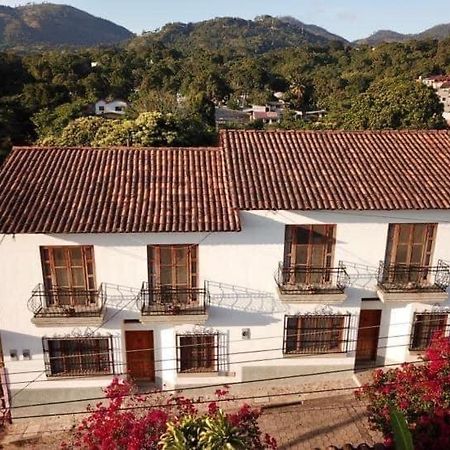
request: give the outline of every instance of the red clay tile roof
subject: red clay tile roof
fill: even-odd
[[[149,148],[145,149],[127,148],[96,149],[92,148],[15,148],[0,170],[0,233],[162,232],[236,231],[240,229],[239,210],[381,210],[450,209],[450,131],[320,132],[302,131],[290,132],[224,131],[221,136],[222,148]]]
[[[316,132],[310,131],[280,131],[270,132],[230,130],[222,133],[221,138],[230,180],[234,186],[234,203],[239,209],[248,210],[377,210],[450,209],[450,131],[407,131],[357,132],[331,131]]]
[[[240,227],[238,212],[232,208],[226,177],[224,173],[222,153],[218,148],[172,149],[145,149],[127,148],[117,149],[73,148],[15,148],[8,157],[0,172],[0,232],[7,233],[161,232],[238,231]]]

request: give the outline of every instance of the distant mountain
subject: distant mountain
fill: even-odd
[[[377,45],[381,43],[392,42],[402,42],[410,40],[436,39],[440,40],[445,39],[450,37],[450,24],[441,24],[428,29],[420,33],[414,34],[404,34],[389,30],[379,30],[367,38],[358,40],[353,43],[357,44]]]
[[[85,12],[70,6],[46,3],[44,4],[30,4],[14,8],[0,5],[0,48],[13,48],[31,46],[89,46],[101,44],[114,44],[131,38],[134,34],[125,28],[103,19],[91,15]]]
[[[256,53],[263,53],[271,50],[292,47],[307,44],[313,44],[324,45],[336,41],[346,44],[348,41],[341,37],[333,34],[324,29],[314,25],[305,24],[292,17],[282,17],[260,16],[251,21],[239,18],[225,17],[212,19],[194,23],[171,23],[154,32],[148,32],[132,41],[130,45],[138,46],[153,42],[159,42],[183,51],[191,51],[197,49],[216,50],[225,48],[232,51],[250,51]]]

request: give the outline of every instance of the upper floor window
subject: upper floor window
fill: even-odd
[[[56,246],[52,247],[41,247],[41,257],[45,290],[49,293],[48,303],[70,305],[86,304],[86,301],[90,299],[89,293],[96,291],[96,284],[94,270],[94,255],[92,246]]]
[[[67,338],[43,338],[43,346],[45,366],[47,376],[98,375],[109,374],[113,372],[112,341],[112,337],[69,337]]]
[[[389,226],[388,239],[384,266],[383,283],[423,283],[427,282],[430,272],[430,268],[434,241],[437,227],[436,224],[392,224]]]
[[[216,333],[203,334],[195,334],[177,335],[177,364],[178,372],[214,372],[218,370],[218,334]]]
[[[188,289],[197,287],[197,245],[152,245],[148,247],[149,273],[149,283],[151,286],[168,287],[184,289]]]
[[[449,313],[429,312],[425,312],[423,313],[415,313],[414,316],[410,344],[410,350],[425,350],[429,346],[434,335],[438,332],[442,332],[448,335],[449,327],[448,319]]]
[[[335,238],[335,225],[298,225],[286,227],[284,266],[287,269],[292,269],[290,276],[295,278],[290,282],[301,283],[321,283],[329,281],[330,273],[321,269],[332,267]]]
[[[313,354],[343,352],[347,351],[350,315],[307,315],[285,316],[284,342],[283,349],[285,354]]]
[[[386,262],[391,265],[416,266],[429,266],[431,261],[433,246],[437,227],[436,224],[389,224],[388,240],[386,254]]]

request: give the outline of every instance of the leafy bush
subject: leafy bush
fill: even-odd
[[[369,420],[374,428],[382,432],[388,442],[392,441],[392,427],[390,415],[390,410],[395,409],[403,414],[413,435],[414,444],[416,449],[436,450],[450,447],[450,339],[438,332],[433,338],[432,343],[423,356],[423,364],[404,363],[401,367],[384,371],[380,369],[373,372],[373,380],[359,389],[356,393],[357,397],[368,402]]]
[[[89,414],[80,424],[71,443],[62,443],[62,448],[100,450],[220,450],[225,449],[252,450],[277,449],[276,441],[268,435],[263,436],[257,422],[260,412],[244,404],[236,413],[226,413],[213,401],[209,403],[206,410],[201,412],[195,407],[193,401],[183,397],[171,396],[164,402],[163,393],[156,392],[149,395],[140,395],[134,392],[134,386],[129,382],[115,378],[105,392],[109,404],[105,405],[101,403],[88,410]],[[227,391],[219,390],[215,392],[218,397],[226,395]]]

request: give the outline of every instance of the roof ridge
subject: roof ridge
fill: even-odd
[[[365,134],[369,135],[386,134],[450,134],[450,129],[394,129],[372,130],[337,130],[333,129],[319,130],[308,130],[304,129],[300,130],[288,130],[278,129],[266,130],[244,129],[228,129],[224,130],[221,130],[221,134],[236,134],[240,133],[251,134],[321,134],[341,134],[352,135]]]
[[[102,147],[80,146],[68,146],[70,147],[62,146],[13,146],[12,150],[36,151],[43,150],[49,151],[50,150],[63,150],[68,151],[72,150],[101,151],[106,150],[129,151],[174,151],[178,150],[189,151],[220,151],[222,147],[218,146],[184,147],[180,146],[174,147],[169,146],[165,147],[158,147],[116,146]]]

